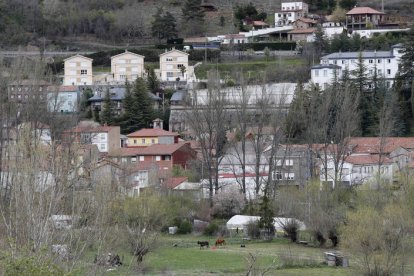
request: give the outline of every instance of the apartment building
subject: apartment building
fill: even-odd
[[[144,73],[144,56],[133,53],[126,50],[125,52],[111,57],[111,72],[114,82],[122,84],[127,80],[131,82],[135,81],[138,77],[143,77]]]
[[[159,76],[162,81],[174,81],[178,80],[183,81],[187,81],[188,71],[189,67],[188,58],[189,54],[175,49],[164,53],[160,55],[160,65]]]
[[[64,77],[63,84],[64,86],[77,85],[92,85],[93,81],[92,78],[92,63],[93,59],[85,57],[81,55],[75,55],[64,60]]]

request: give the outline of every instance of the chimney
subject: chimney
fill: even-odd
[[[153,128],[156,129],[163,129],[163,120],[162,120],[158,118],[157,117],[154,121],[153,119]]]

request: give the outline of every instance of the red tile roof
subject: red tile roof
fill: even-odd
[[[147,147],[135,148],[121,148],[117,154],[112,154],[115,156],[122,156],[126,157],[127,156],[148,155],[170,155],[177,151],[178,150],[184,147],[186,147],[190,148],[190,145],[186,143],[179,143],[175,144],[155,144]]]
[[[351,15],[368,14],[376,14],[381,15],[385,14],[369,7],[356,7],[345,14],[347,15]]]
[[[393,162],[389,158],[382,156],[380,161],[380,156],[378,155],[354,155],[352,156],[347,156],[345,159],[346,162],[356,165],[362,165],[377,164],[381,163],[382,165],[386,164],[390,164]]]
[[[288,32],[288,33],[293,34],[311,34],[315,32],[316,30],[316,28],[308,28],[306,29],[295,29]]]
[[[127,135],[127,137],[153,137],[172,136],[179,136],[179,134],[174,132],[172,132],[157,128],[145,128],[134,132]]]
[[[92,126],[81,126],[83,127],[78,126],[66,131],[63,132],[68,133],[95,133],[104,132],[108,132],[115,128],[119,128],[119,126],[98,126],[94,127]]]
[[[298,18],[297,21],[301,21],[307,23],[314,24],[318,23],[318,21],[313,19],[302,17],[300,18]]]
[[[411,149],[414,149],[414,137],[382,137],[384,138],[376,137],[353,137],[348,140],[348,144],[352,149],[352,153],[373,154],[382,152],[380,153],[388,154],[400,147]]]
[[[184,177],[183,176],[179,177],[172,177],[166,180],[165,184],[167,188],[172,189],[176,188],[178,186],[182,183],[188,180],[188,177]]]
[[[254,26],[268,26],[270,25],[263,21],[254,21],[252,22]]]

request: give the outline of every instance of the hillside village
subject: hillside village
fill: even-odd
[[[81,267],[82,275],[95,269],[98,274],[123,264],[119,255],[126,254],[141,267],[145,264],[158,273],[147,258],[155,254],[160,237],[170,242],[168,234],[189,234],[217,239],[215,249],[226,239],[239,248],[256,239],[271,241],[284,232],[285,240],[291,240],[300,254],[300,246],[312,244],[316,249],[335,253],[318,251],[329,266],[348,266],[347,259],[365,257],[350,273],[369,275],[391,275],[407,265],[405,256],[413,256],[413,251],[401,249],[412,241],[414,214],[414,184],[411,179],[414,171],[413,102],[414,84],[414,44],[413,17],[387,15],[386,6],[379,10],[366,6],[355,5],[346,10],[337,3],[330,13],[311,12],[313,1],[281,1],[280,5],[262,15],[256,11],[249,15],[254,3],[236,5],[233,20],[239,30],[231,33],[204,35],[197,30],[198,19],[191,18],[194,30],[183,38],[163,36],[167,43],[144,48],[127,47],[111,51],[89,51],[47,52],[46,46],[39,54],[29,51],[2,51],[1,98],[0,181],[2,203],[1,240],[10,240],[10,249],[21,246],[32,252],[51,251],[33,262],[33,267],[40,267],[43,260],[52,262],[57,276],[84,261],[85,256],[95,254],[93,265]],[[221,8],[211,2],[187,0],[200,10],[200,17],[217,12]],[[256,268],[264,273],[288,267],[283,261],[281,267]],[[209,249],[209,242],[197,240],[197,249]],[[223,223],[235,215],[246,218],[242,221]],[[374,228],[379,240],[367,241]],[[180,249],[182,241],[172,239],[174,249]],[[374,261],[388,258],[394,260],[387,265]],[[371,221],[370,217],[385,221],[382,226]],[[389,249],[388,238],[396,243],[393,251]],[[365,243],[374,243],[365,251],[360,251]],[[107,235],[124,237],[116,242]],[[250,270],[257,264],[253,255]],[[126,271],[138,275],[146,271]],[[352,235],[353,231],[360,231],[362,236]]]

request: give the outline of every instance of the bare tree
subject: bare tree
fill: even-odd
[[[197,91],[194,91],[193,101],[187,114],[188,123],[195,137],[200,144],[203,159],[202,170],[207,173],[210,202],[213,205],[213,194],[218,192],[219,188],[218,173],[219,165],[222,159],[226,142],[226,131],[228,128],[228,112],[226,108],[227,101],[226,96],[222,93],[219,74],[215,71],[210,71],[206,98],[204,99],[196,95]]]

